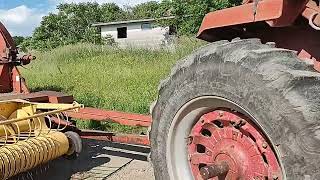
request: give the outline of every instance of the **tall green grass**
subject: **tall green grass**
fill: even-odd
[[[87,44],[81,44],[65,46],[46,52],[35,52],[37,59],[25,68],[27,69],[21,69],[22,75],[26,78],[28,86],[32,91],[49,90],[61,91],[65,93],[74,95],[75,99],[79,102],[92,107],[144,114],[148,114],[149,106],[157,97],[157,89],[159,81],[163,78],[168,75],[172,66],[176,63],[176,61],[189,54],[196,48],[204,43],[194,39],[183,38],[178,40],[175,51],[161,50],[127,49],[120,49],[97,45]]]

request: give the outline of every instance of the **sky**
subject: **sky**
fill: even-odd
[[[55,8],[57,4],[62,3],[69,3],[90,2],[107,3],[114,2],[120,5],[134,5],[145,2],[150,0],[0,0],[0,22],[4,24],[11,34],[13,36],[31,36],[34,29],[40,24],[42,17],[46,15],[51,12],[55,12],[56,8]]]

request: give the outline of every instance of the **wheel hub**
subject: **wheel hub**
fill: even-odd
[[[216,110],[202,116],[192,129],[188,142],[188,152],[189,162],[193,175],[195,179],[255,179],[281,179],[281,169],[271,145],[268,140],[254,124],[246,117],[238,113],[226,110]]]

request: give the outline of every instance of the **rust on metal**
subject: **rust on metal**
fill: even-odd
[[[306,61],[311,61],[312,64],[313,62],[314,69],[319,72],[320,72],[320,59],[317,59],[314,57],[308,52],[304,49],[302,49],[298,54],[298,56],[301,60]]]
[[[317,45],[319,45],[320,39],[319,31],[320,29],[320,8],[317,2],[310,0],[293,1],[287,0],[264,0],[262,1],[244,0],[242,5],[209,13],[208,13],[204,19],[198,34],[198,38],[211,42],[219,40],[231,40],[238,37],[243,39],[252,38],[259,38],[263,43],[274,42],[277,48],[282,48],[297,51],[302,60],[308,57],[313,61],[314,69],[320,72],[320,52]],[[254,7],[256,7],[256,13],[254,13]]]
[[[283,4],[283,0],[265,0],[261,1],[257,7],[257,13],[255,16],[253,12],[254,3],[245,4],[238,6],[209,13],[205,16],[203,22],[201,26],[198,34],[198,38],[205,40],[205,31],[211,29],[242,24],[246,24],[246,23],[262,21],[278,19],[282,16]]]
[[[319,13],[314,17],[313,21],[316,26],[320,28],[320,14]]]
[[[209,13],[206,15],[201,26],[198,34],[198,38],[205,40],[210,39],[206,36],[212,36],[212,34],[208,34],[208,30],[225,27],[233,27],[237,25],[244,25],[252,23],[265,21],[272,27],[284,27],[292,25],[302,12],[307,8],[313,7],[313,10],[317,10],[318,6],[313,4],[308,0],[295,1],[285,0],[273,0],[253,1],[249,0],[244,2],[244,4],[239,6],[234,7],[220,10]],[[318,24],[320,17],[315,17],[314,22]]]
[[[308,18],[309,24],[310,26],[316,30],[320,30],[320,9],[315,6],[311,4],[309,4],[307,8],[306,7],[302,14],[307,20]]]
[[[134,144],[139,145],[150,146],[150,143],[147,136],[143,135],[135,135],[129,134],[131,135],[126,134],[122,135],[100,131],[88,130],[81,130],[80,134],[81,138],[88,139],[98,140],[105,141],[115,142],[119,143]]]
[[[282,16],[278,18],[271,21],[267,21],[268,24],[272,27],[284,27],[292,25],[295,21],[301,14],[304,9],[305,9],[307,4],[310,1],[308,0],[301,0],[297,1],[285,0],[283,2]],[[264,11],[268,11],[271,9],[264,9]]]
[[[254,124],[248,118],[241,114],[232,111],[226,110],[217,110],[203,115],[191,130],[190,137],[192,141],[188,143],[188,152],[189,162],[193,175],[196,180],[209,179],[216,177],[223,179],[272,179],[275,174],[282,180],[280,164],[279,164],[275,153],[271,147],[268,140]],[[247,122],[240,126],[236,126],[235,124],[244,120]],[[223,112],[223,118],[219,115]]]
[[[0,89],[0,93],[29,93],[29,91],[26,85],[24,80],[21,76],[19,71],[16,66],[29,64],[31,61],[35,59],[35,57],[31,55],[24,55],[20,58],[17,57],[18,51],[16,47],[13,39],[7,30],[1,22],[0,23],[0,78],[1,84]]]
[[[12,68],[12,80],[13,92],[16,93],[30,93],[30,92],[23,77],[21,76],[20,72],[16,66],[15,66],[13,67]]]
[[[12,91],[13,90],[12,86],[11,75],[11,67],[7,64],[5,64],[1,65],[0,63],[0,80],[1,84],[0,89],[0,93],[7,93]]]
[[[110,111],[92,108],[86,108],[82,109],[78,112],[67,112],[68,116],[79,119],[86,120],[107,121],[115,122],[123,125],[134,126],[149,127],[151,124],[152,118],[150,117],[152,116],[129,113],[120,112],[114,111]]]
[[[203,167],[200,170],[201,177],[205,180],[207,180],[215,177],[219,177],[223,176],[227,174],[229,170],[229,166],[226,161],[225,163],[224,161],[219,164],[215,164]]]
[[[23,93],[13,93],[1,94],[0,97],[0,101],[15,99],[21,99],[26,100],[32,102],[42,102],[47,103],[45,102],[52,103],[67,103],[72,104],[74,101],[73,96],[65,95],[64,94],[60,92],[50,91],[40,91],[40,92],[21,94]]]
[[[14,56],[12,57],[15,58],[17,53],[17,50],[13,39],[10,34],[2,23],[0,21],[0,61],[8,61],[10,56]]]

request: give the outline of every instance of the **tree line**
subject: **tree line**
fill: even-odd
[[[93,3],[73,3],[69,4],[65,3],[57,6],[57,13],[51,13],[43,17],[39,27],[35,29],[31,37],[21,39],[21,37],[15,37],[18,41],[20,47],[24,49],[30,49],[43,50],[55,48],[60,46],[82,42],[96,43],[97,44],[102,43],[99,30],[91,24],[99,22],[110,22],[114,21],[138,19],[149,18],[155,18],[171,16],[175,16],[176,18],[169,21],[158,22],[161,24],[169,24],[176,27],[176,29],[179,35],[193,35],[197,32],[200,25],[205,14],[212,11],[232,6],[239,4],[239,0],[163,0],[160,2],[152,1],[136,5],[137,6],[127,6],[121,7],[114,3],[107,3],[103,4]]]

